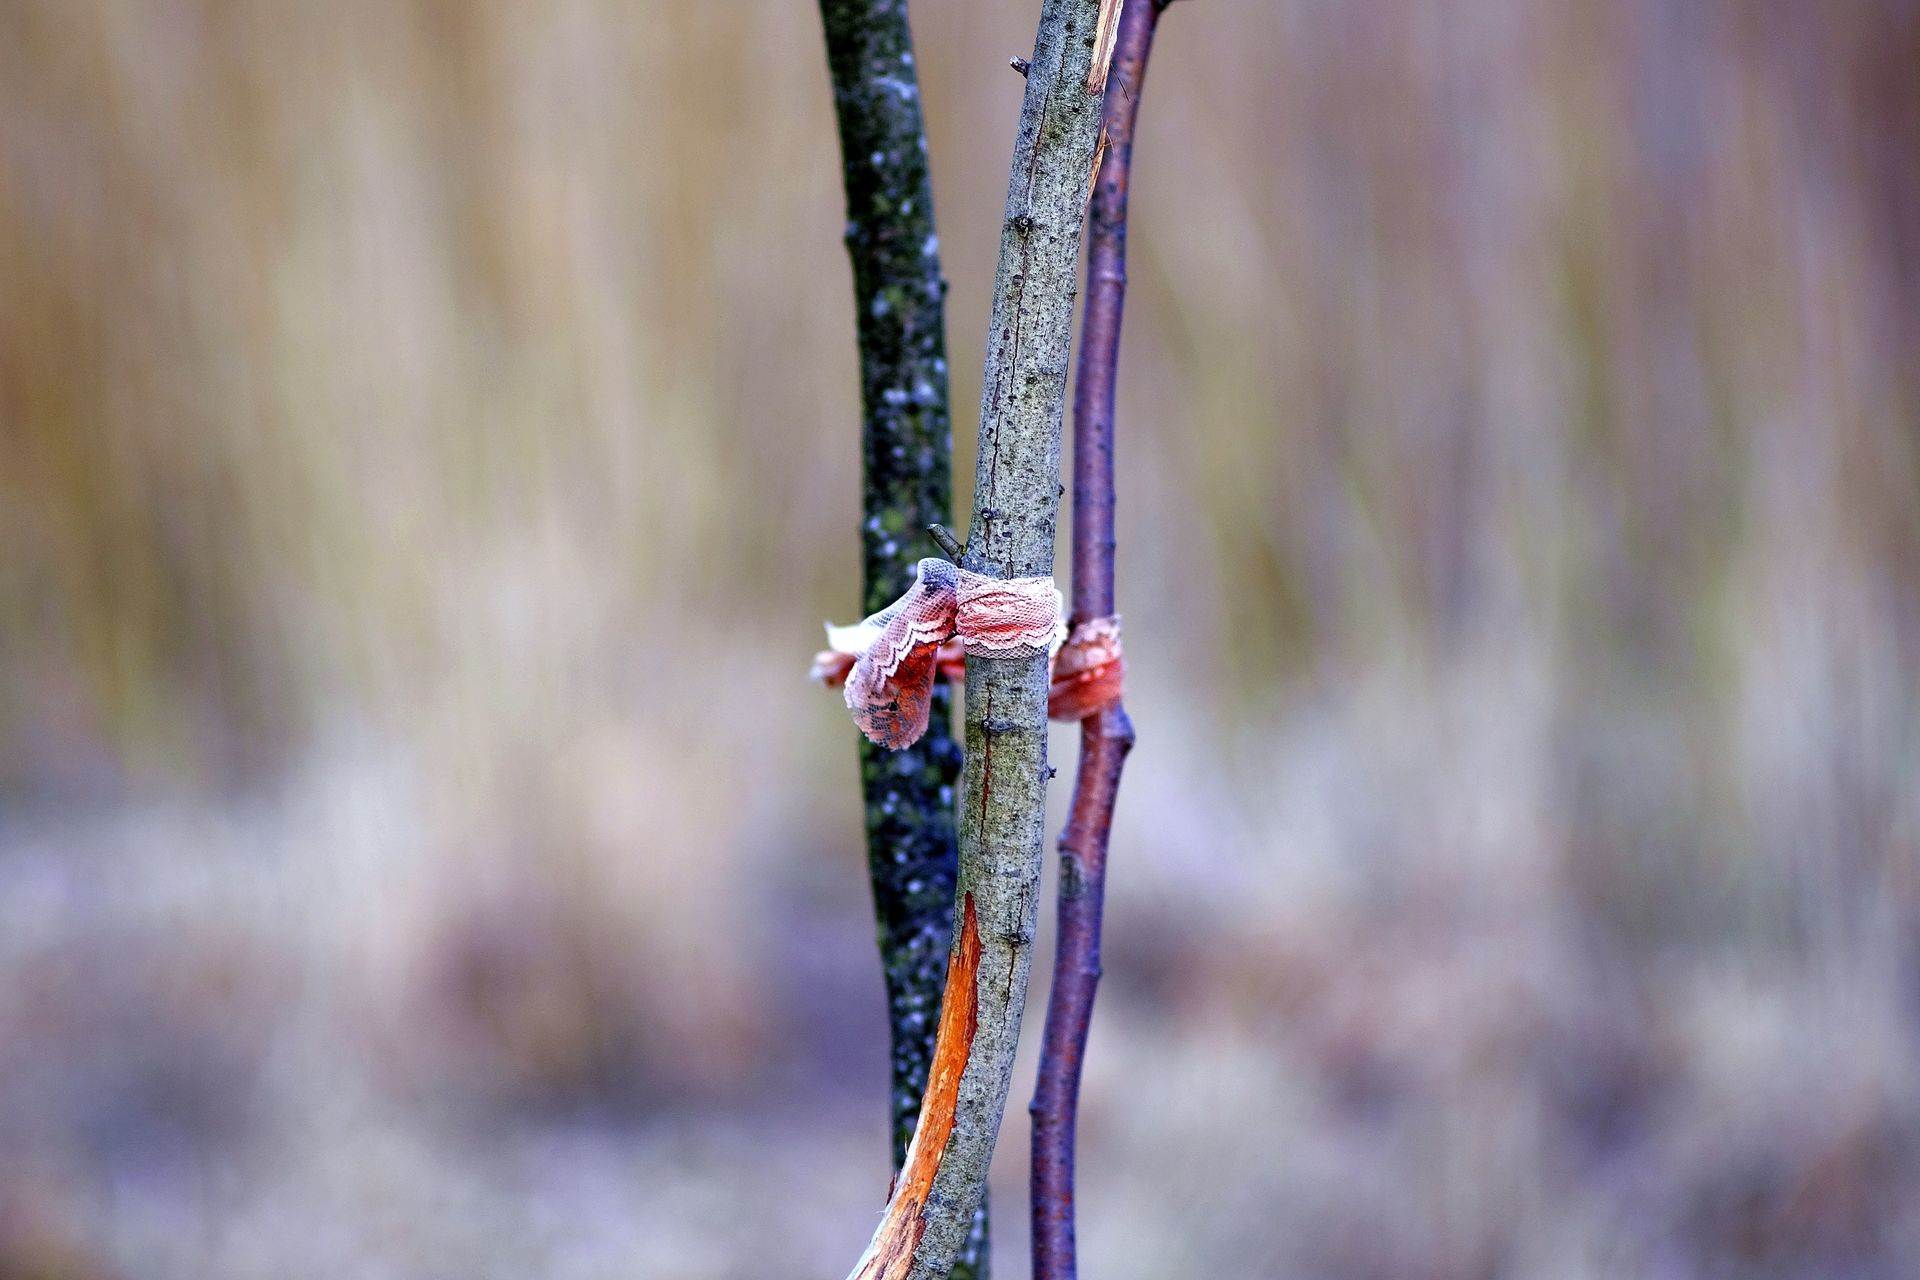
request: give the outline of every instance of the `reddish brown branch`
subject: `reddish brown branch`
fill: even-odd
[[[1116,701],[1082,722],[1082,744],[1069,819],[1062,836],[1057,949],[1036,1089],[1033,1101],[1031,1196],[1033,1277],[1037,1280],[1072,1280],[1077,1271],[1074,1214],[1074,1144],[1081,1068],[1098,978],[1106,857],[1116,793],[1135,734],[1124,707]],[[1076,623],[1114,614],[1115,499],[1113,453],[1115,382],[1126,279],[1126,218],[1134,125],[1155,27],[1167,0],[1135,0],[1124,8],[1104,104],[1105,146],[1088,214],[1088,281],[1074,405],[1072,564],[1072,614]]]

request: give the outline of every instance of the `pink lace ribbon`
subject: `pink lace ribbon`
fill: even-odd
[[[963,676],[965,657],[1008,658],[1047,652],[1055,655],[1048,714],[1056,719],[1082,719],[1119,697],[1123,670],[1117,616],[1081,624],[1069,640],[1061,614],[1061,595],[1049,577],[999,579],[972,573],[936,557],[920,561],[914,585],[898,601],[852,627],[827,626],[829,649],[816,656],[811,675],[830,686],[844,682],[845,700],[862,732],[876,743],[897,750],[918,741],[928,725],[934,679],[940,673],[953,680]]]
[[[1125,669],[1119,615],[1111,615],[1078,623],[1053,661],[1049,695],[1049,718],[1061,721],[1079,721],[1119,702],[1123,695]]]

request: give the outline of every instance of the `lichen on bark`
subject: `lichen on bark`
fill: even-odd
[[[926,526],[950,519],[952,438],[944,331],[944,293],[924,129],[906,0],[820,0],[841,147],[847,208],[846,243],[853,268],[862,398],[862,612],[882,609],[911,583],[918,558],[927,553]],[[933,1052],[950,942],[958,863],[953,809],[962,756],[951,732],[951,694],[943,687],[935,692],[931,728],[914,747],[892,753],[862,739],[859,746],[869,869],[890,1034],[890,1117],[893,1163],[897,1171],[912,1137]],[[981,1204],[951,1274],[964,1280],[987,1276],[986,1207]]]

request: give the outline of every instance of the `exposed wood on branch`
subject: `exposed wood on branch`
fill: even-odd
[[[880,1228],[855,1277],[885,1280],[905,1276],[926,1228],[924,1212],[941,1158],[956,1121],[960,1083],[978,1026],[977,974],[982,950],[972,895],[963,898],[962,927],[952,952],[938,1026],[939,1036],[918,1125]]]
[[[1086,84],[1088,92],[1102,96],[1105,92],[1125,0],[1101,0],[1096,26],[1095,49]]]

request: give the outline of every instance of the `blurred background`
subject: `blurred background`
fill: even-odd
[[[856,370],[836,146],[815,6],[612,0],[0,0],[0,1277],[837,1277],[863,1249],[887,1191],[884,1036],[847,714],[803,675],[822,623],[857,606]],[[1911,1276],[1920,1243],[1920,5],[1910,0],[1181,0],[1162,23],[1140,129],[1120,426],[1120,589],[1139,732],[1114,835],[1108,945],[1082,1120],[1081,1237],[1088,1276],[1417,1279]],[[963,510],[987,301],[1033,0],[915,0],[945,263]],[[994,1171],[999,1274],[1025,1275],[1026,1058]],[[1056,733],[1058,811],[1078,736]]]

